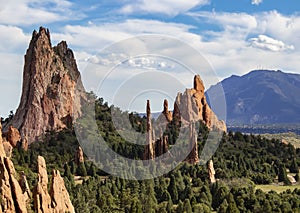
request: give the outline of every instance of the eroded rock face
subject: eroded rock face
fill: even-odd
[[[152,127],[151,112],[150,106],[150,102],[151,101],[147,100],[146,112],[147,120],[147,124],[146,141],[147,145],[145,151],[144,150],[144,155],[143,159],[146,160],[154,159],[155,157],[155,140],[154,131]]]
[[[22,94],[19,106],[13,118],[10,123],[6,125],[6,129],[11,124],[19,130],[22,138],[27,138],[29,144],[36,140],[48,130],[58,130],[70,126],[72,122],[72,116],[77,117],[80,113],[81,100],[84,96],[82,82],[81,84],[80,76],[73,53],[64,41],[60,42],[56,47],[51,47],[50,34],[48,30],[41,27],[38,33],[34,30],[30,44],[25,56],[25,62],[23,74],[23,81]]]
[[[173,119],[181,120],[182,124],[189,124],[190,122],[203,121],[211,130],[212,128],[223,131],[226,131],[226,125],[224,121],[219,120],[215,114],[210,108],[206,101],[206,98],[204,92],[204,85],[199,75],[194,76],[194,86],[192,89],[188,89],[183,93],[178,93],[176,100],[174,104]]]
[[[207,165],[208,172],[209,176],[210,183],[215,183],[216,181],[215,176],[215,172],[213,164],[213,162],[214,161],[210,160]]]
[[[198,151],[197,138],[197,133],[195,127],[195,123],[191,122],[189,126],[189,148],[191,151],[186,160],[188,162],[191,164],[197,164],[199,161]]]

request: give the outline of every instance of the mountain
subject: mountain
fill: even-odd
[[[13,118],[8,124],[4,124],[4,132],[8,131],[10,125],[16,127],[20,132],[22,139],[28,141],[29,144],[35,141],[49,130],[59,130],[72,125],[72,118],[80,115],[81,100],[84,96],[84,91],[74,55],[71,49],[69,49],[65,41],[60,42],[57,46],[52,47],[51,43],[49,30],[41,27],[38,32],[34,31],[28,48],[25,57],[25,61],[23,75],[23,81],[22,94],[19,106]]]
[[[300,75],[271,70],[254,70],[245,75],[241,76],[232,75],[231,77],[225,79],[221,82],[209,88],[205,95],[211,99],[216,99],[219,95],[216,88],[222,84],[224,91],[226,100],[227,114],[227,124],[263,124],[286,123],[300,123]]]

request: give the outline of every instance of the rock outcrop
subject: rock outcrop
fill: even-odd
[[[222,131],[226,131],[226,125],[224,121],[219,120],[215,114],[211,109],[206,101],[204,90],[205,90],[204,85],[199,75],[194,76],[194,86],[192,89],[188,89],[183,93],[178,93],[176,100],[174,104],[173,118],[181,121],[185,125],[191,123],[189,122],[203,121],[210,129],[214,129]]]
[[[50,195],[52,199],[53,212],[75,212],[75,210],[70,200],[68,192],[65,186],[63,178],[60,176],[60,172],[57,170],[53,170],[52,173],[52,182],[50,190]]]
[[[172,112],[168,110],[168,102],[165,98],[163,105],[163,110],[162,114],[164,115],[167,122],[173,121],[172,120]]]
[[[48,178],[45,160],[44,159],[42,156],[38,156],[37,168],[38,172],[38,180],[37,185],[34,190],[33,194],[34,202],[34,208],[36,212],[41,213],[46,212],[50,212],[51,210],[51,198],[48,192]]]
[[[23,194],[27,193],[27,196],[30,197],[31,197],[31,193],[27,180],[26,176],[23,170],[22,172],[21,170],[19,184],[20,184],[22,191]]]
[[[50,195],[48,192],[48,178],[46,164],[44,159],[42,156],[38,156],[38,182],[33,193],[34,203],[35,212],[41,213],[48,212],[54,213],[59,212],[71,212],[71,213],[75,212],[74,208],[70,200],[69,195],[64,184],[64,181],[60,175],[59,170],[52,170],[52,181],[50,187]]]
[[[22,212],[27,212],[27,202],[28,198],[27,194],[23,193],[21,188],[18,182],[15,177],[16,173],[12,161],[8,158],[6,156],[3,145],[3,141],[1,131],[0,132],[0,196],[1,200],[0,207],[1,212],[9,212],[7,213],[19,212],[24,213]],[[1,122],[0,124],[0,129],[2,129]]]
[[[13,148],[15,148],[20,141],[21,143],[21,136],[19,131],[11,125],[10,125],[8,129],[7,135],[7,139],[9,143],[10,143]]]
[[[27,180],[24,172],[20,172],[20,178],[19,182],[16,178],[16,173],[13,162],[7,157],[3,145],[2,130],[1,132],[2,126],[0,121],[0,201],[0,212],[14,213],[16,212],[20,213],[24,213],[31,212],[30,206],[28,204],[31,194]],[[69,195],[65,187],[63,179],[60,176],[59,171],[54,170],[52,177],[52,182],[50,186],[51,191],[50,192],[51,196],[49,195],[48,190],[48,179],[45,161],[43,157],[39,156],[38,159],[38,182],[33,196],[35,201],[35,212],[51,213],[62,212],[75,212],[74,208],[70,200]]]
[[[72,125],[72,117],[76,117],[80,115],[81,99],[85,97],[83,91],[83,87],[81,81],[80,76],[72,50],[69,49],[65,41],[60,42],[57,46],[52,47],[51,43],[49,30],[41,27],[38,32],[34,31],[28,48],[25,57],[25,62],[23,74],[23,81],[22,94],[19,106],[14,116],[10,122],[5,125],[5,132],[8,131],[8,127],[12,125],[19,130],[22,138],[26,137],[29,144],[36,140],[48,130],[58,130]]]
[[[161,134],[161,137],[157,140],[155,144],[156,148],[155,154],[156,158],[158,156],[164,155],[163,154],[168,152],[168,136],[166,135]]]
[[[150,102],[151,101],[147,100],[146,112],[147,124],[146,141],[146,148],[144,152],[144,156],[143,159],[146,160],[151,160],[155,158],[155,139],[154,130],[152,127],[151,111],[150,106]]]
[[[210,183],[215,183],[216,181],[215,176],[215,172],[213,164],[213,162],[214,161],[210,160],[207,165],[208,172],[209,176]]]
[[[84,163],[84,156],[82,148],[79,146],[76,152],[75,156],[75,160],[76,164]]]

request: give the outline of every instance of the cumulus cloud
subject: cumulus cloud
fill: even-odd
[[[258,5],[262,3],[264,1],[262,0],[252,0],[251,4],[254,5]]]
[[[146,0],[139,0],[134,3],[126,4],[126,5],[122,7],[120,11],[123,13],[127,13],[128,14],[136,12],[149,13],[154,13],[170,15],[170,16],[179,14],[180,13],[185,12],[194,7],[208,4],[211,1],[207,0],[188,0],[190,1],[182,0],[150,0],[152,1]]]
[[[249,39],[250,45],[250,46],[261,49],[278,52],[279,51],[294,50],[294,46],[292,45],[288,45],[286,44],[282,41],[274,39],[265,35],[259,35],[258,37]]]

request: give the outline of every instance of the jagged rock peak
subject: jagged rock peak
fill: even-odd
[[[205,90],[203,82],[198,74],[194,78],[194,84],[192,89],[187,89],[183,94],[178,92],[174,106],[173,115],[173,119],[180,120],[183,125],[187,125],[191,122],[202,121],[211,129],[214,129],[222,131],[226,131],[226,125],[224,121],[219,120],[215,114],[211,109],[208,104],[204,92]]]
[[[12,120],[4,126],[4,132],[8,130],[9,125],[12,125],[20,131],[22,139],[27,138],[28,144],[38,140],[40,136],[44,135],[47,130],[53,130],[57,131],[72,125],[72,118],[78,117],[81,113],[81,100],[85,98],[84,90],[74,56],[73,52],[68,47],[65,41],[60,42],[56,47],[51,47],[50,33],[48,29],[41,27],[38,33],[34,30],[31,41],[26,53],[23,75],[23,83],[21,99],[19,106]]]
[[[37,41],[40,39],[46,41],[48,41],[48,44],[51,46],[50,32],[48,28],[40,27],[38,32],[35,30],[33,31],[30,46],[38,43]]]

